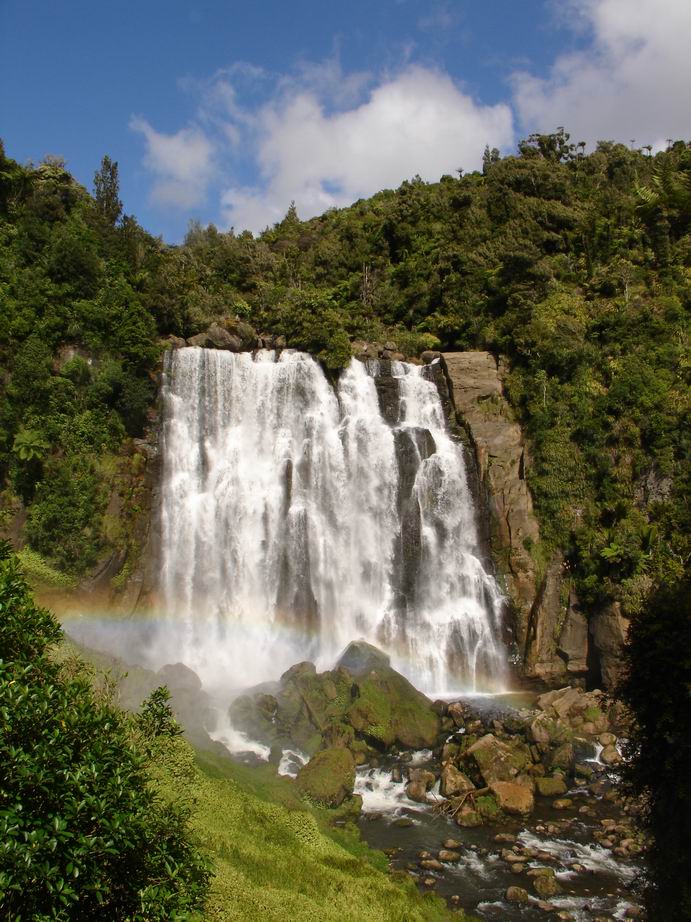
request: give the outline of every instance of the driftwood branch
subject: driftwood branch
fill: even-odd
[[[436,814],[445,814],[451,817],[455,817],[460,811],[469,798],[473,799],[490,793],[490,787],[486,787],[478,789],[473,789],[465,792],[461,795],[437,802],[433,809]]]

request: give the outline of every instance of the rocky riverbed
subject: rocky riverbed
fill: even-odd
[[[319,674],[311,664],[300,664],[287,672],[276,686],[237,699],[230,710],[234,725],[266,745],[280,772],[293,777],[304,796],[330,806],[350,805],[366,841],[389,854],[392,869],[412,876],[422,889],[434,890],[450,904],[487,919],[629,920],[640,914],[632,885],[641,872],[642,840],[635,823],[637,806],[624,800],[619,784],[625,716],[600,690],[566,687],[537,696],[524,694],[429,701],[391,668],[385,655],[365,644],[353,644],[332,671]]]

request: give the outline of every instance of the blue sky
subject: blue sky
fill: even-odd
[[[257,230],[279,219],[294,198],[302,218],[354,200],[418,173],[430,181],[459,168],[477,168],[486,142],[510,152],[521,135],[565,125],[575,140],[614,139],[661,146],[667,137],[691,137],[691,54],[691,4],[686,0],[432,0],[371,0],[238,3],[227,0],[122,0],[118,4],[0,0],[0,133],[11,157],[38,162],[46,154],[62,155],[77,178],[88,186],[104,152],[119,162],[124,206],[148,229],[172,241],[180,240],[190,219]]]

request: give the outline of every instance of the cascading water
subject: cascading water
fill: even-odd
[[[232,354],[224,351],[184,348],[167,355],[164,388],[161,584],[164,606],[180,647],[177,655],[202,676],[207,684],[241,687],[275,678],[296,661],[310,659],[326,669],[349,641],[362,637],[388,650],[393,664],[424,690],[495,690],[503,685],[504,660],[498,633],[502,596],[478,558],[473,506],[466,479],[462,449],[448,434],[438,390],[423,368],[401,363],[385,363],[393,398],[385,409],[377,391],[385,371],[376,363],[351,362],[334,390],[313,358],[293,351]]]

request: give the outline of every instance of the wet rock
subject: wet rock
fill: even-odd
[[[443,849],[439,851],[438,856],[439,861],[452,863],[460,860],[460,853],[453,850]]]
[[[469,778],[452,764],[448,763],[442,766],[440,788],[440,793],[442,797],[451,797],[460,795],[468,791],[474,790],[475,786]]]
[[[550,760],[551,769],[562,769],[567,773],[572,769],[574,762],[574,747],[571,742],[561,743],[552,754]]]
[[[543,899],[548,899],[560,893],[562,889],[553,872],[548,875],[542,875],[534,878],[532,886],[536,893]]]
[[[535,904],[537,908],[544,912],[557,912],[558,907],[552,903],[544,900],[538,900]]]
[[[530,814],[534,807],[534,800],[532,792],[528,787],[512,782],[503,782],[499,781],[489,785],[490,789],[495,796],[501,809],[510,814],[526,816]]]
[[[396,818],[392,821],[391,825],[397,828],[408,828],[414,825],[413,821],[410,817],[405,816]]]
[[[362,676],[378,668],[390,666],[390,656],[376,647],[364,641],[354,641],[348,645],[337,661],[336,668],[345,668],[354,676]]]
[[[576,763],[574,769],[576,776],[584,779],[588,779],[592,777],[594,773],[593,767],[587,763]]]
[[[448,705],[447,712],[449,717],[451,717],[455,725],[460,728],[463,727],[465,722],[464,717],[464,710],[462,704],[455,702]]]
[[[533,673],[535,660],[540,658],[541,652],[527,643],[530,617],[538,592],[539,582],[535,562],[531,557],[526,540],[539,541],[539,530],[525,476],[525,455],[522,432],[504,395],[498,362],[489,352],[473,352],[445,353],[442,359],[450,381],[455,406],[462,421],[469,430],[474,444],[480,478],[488,494],[492,524],[492,549],[497,556],[508,561],[504,573],[517,615],[518,643],[522,650],[528,648],[527,673]]]
[[[537,791],[541,796],[554,797],[567,793],[567,786],[563,778],[549,777],[544,778],[537,778],[535,781]]]
[[[410,799],[420,803],[427,803],[427,793],[433,786],[435,782],[435,775],[431,772],[421,769],[411,769],[409,772],[409,780],[406,786],[406,794]]]
[[[522,904],[530,902],[530,897],[527,891],[523,888],[515,886],[511,886],[506,891],[505,896],[506,902]]]
[[[600,744],[604,747],[614,746],[616,744],[617,738],[613,733],[608,732],[604,732],[599,735],[598,740]]]
[[[516,835],[509,833],[499,833],[494,836],[494,841],[498,843],[505,843],[509,844],[516,843],[517,839]]]
[[[432,877],[427,877],[423,879],[423,884],[426,888],[430,889],[436,886],[436,879]]]
[[[522,874],[525,870],[526,865],[521,863],[516,863],[511,865],[511,872],[515,874]]]
[[[435,859],[432,858],[428,859],[424,859],[419,862],[419,866],[425,870],[432,871],[443,871],[444,867],[440,860]]]
[[[606,765],[611,765],[619,763],[622,759],[616,747],[612,746],[606,746],[601,753],[600,756],[601,761]]]
[[[452,838],[446,838],[442,844],[444,849],[453,850],[461,847],[462,843],[459,841]]]
[[[477,827],[483,824],[483,820],[480,814],[471,808],[463,808],[455,817],[455,821],[458,826],[466,828],[470,828]]]
[[[558,799],[553,802],[554,809],[561,810],[569,809],[573,807],[573,800],[566,798]]]
[[[482,777],[486,785],[501,781],[514,781],[517,774],[525,769],[531,761],[529,749],[521,740],[514,740],[509,744],[496,738],[493,734],[486,734],[466,751],[464,758],[474,764]]]
[[[295,783],[299,792],[314,801],[329,807],[339,806],[353,792],[355,777],[355,765],[352,755],[348,749],[340,747],[322,750],[315,755],[298,772]]]
[[[589,628],[593,646],[597,652],[603,681],[607,688],[615,687],[622,675],[623,665],[623,649],[628,631],[629,622],[623,615],[619,602],[612,602],[593,614],[589,621]]]

